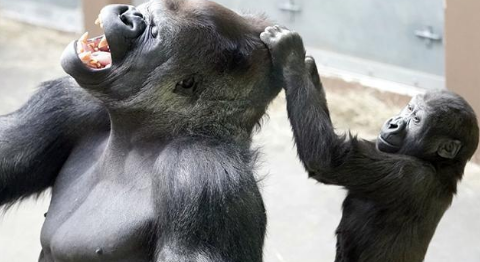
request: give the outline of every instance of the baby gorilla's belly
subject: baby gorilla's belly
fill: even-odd
[[[117,262],[124,261],[151,261],[150,247],[153,234],[152,218],[153,214],[150,201],[150,188],[138,188],[134,185],[126,185],[109,181],[97,183],[83,200],[81,196],[74,198],[53,199],[43,228],[41,239],[43,250],[41,261],[53,261],[57,262],[68,261],[113,261]]]

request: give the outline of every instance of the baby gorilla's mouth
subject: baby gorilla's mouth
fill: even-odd
[[[102,69],[111,67],[112,61],[110,48],[105,35],[100,36],[88,39],[88,32],[85,32],[80,38],[77,42],[76,49],[77,54],[82,63],[88,67],[94,69]],[[103,28],[102,22],[99,16],[95,22],[98,25]]]

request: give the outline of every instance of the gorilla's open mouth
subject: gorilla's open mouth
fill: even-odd
[[[91,38],[90,39],[87,32],[77,40],[73,41],[65,50],[61,60],[63,69],[77,80],[85,84],[89,84],[96,85],[103,82],[115,72],[114,67],[121,67],[125,57],[134,47],[134,42],[144,33],[147,26],[142,14],[133,6],[119,5],[110,5],[103,8],[95,23],[101,27],[104,31],[104,35]]]
[[[112,62],[110,50],[105,35],[89,39],[87,39],[88,35],[88,31],[78,40],[76,45],[77,53],[79,58],[86,66],[90,68],[97,69],[109,68]]]
[[[111,53],[106,36],[104,35],[93,38],[88,39],[88,32],[85,32],[76,43],[76,50],[79,58],[87,67],[95,69],[100,69],[109,68],[112,63]],[[103,25],[100,17],[100,15],[94,23],[98,25],[103,29]]]

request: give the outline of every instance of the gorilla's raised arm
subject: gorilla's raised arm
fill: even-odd
[[[310,57],[306,57],[301,37],[296,33],[277,26],[267,28],[261,37],[271,51],[273,62],[284,78],[288,114],[292,127],[297,147],[299,157],[311,177],[323,183],[341,185],[351,190],[368,191],[380,189],[392,190],[392,179],[404,178],[405,172],[399,172],[411,165],[413,170],[419,169],[415,164],[409,165],[412,160],[406,156],[397,156],[385,154],[376,150],[374,142],[359,140],[355,137],[340,136],[335,133],[330,117],[324,92],[314,60]],[[402,183],[393,183],[397,189],[404,183],[406,188],[410,188],[415,176],[409,175],[410,179],[402,179]],[[399,174],[393,178],[391,174]],[[395,168],[400,170],[391,170]]]
[[[0,206],[11,203],[35,193],[39,193],[53,184],[59,170],[69,155],[71,150],[83,135],[100,130],[109,130],[109,120],[106,111],[88,94],[77,86],[71,78],[63,78],[44,83],[28,102],[18,110],[8,115],[0,116]]]

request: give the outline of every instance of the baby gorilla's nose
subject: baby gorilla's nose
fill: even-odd
[[[401,117],[395,117],[390,120],[387,125],[387,128],[389,132],[399,132],[403,130],[406,125],[405,120]]]

